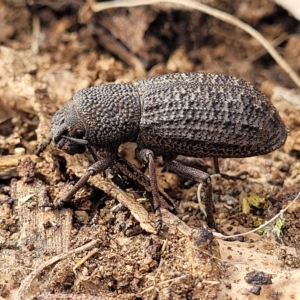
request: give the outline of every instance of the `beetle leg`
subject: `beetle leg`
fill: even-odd
[[[136,155],[139,161],[148,163],[149,171],[149,179],[152,192],[153,199],[153,203],[152,204],[156,218],[156,222],[155,227],[158,234],[161,229],[162,227],[162,217],[160,208],[159,193],[155,165],[154,157],[155,158],[153,151],[152,151],[148,149],[144,149],[140,150],[136,149]]]
[[[229,175],[222,173],[220,173],[221,177],[228,180],[245,180],[245,178],[250,174],[246,171],[243,171],[235,175]]]
[[[36,151],[35,152],[36,155],[39,156],[40,156],[41,153],[48,147],[52,140],[52,135],[50,135],[47,139],[46,141],[39,145]]]
[[[97,161],[89,167],[87,172],[75,185],[69,192],[66,196],[62,198],[59,202],[65,203],[66,202],[70,202],[72,198],[80,188],[82,188],[87,182],[90,177],[99,173],[103,172],[108,168],[114,163],[116,157],[114,153],[110,153],[108,156],[102,159]]]
[[[140,169],[133,164],[126,160],[120,155],[118,153],[117,160],[115,164],[115,165],[120,172],[131,179],[135,181],[142,186],[143,186],[146,191],[152,193],[152,191],[149,179]],[[174,212],[176,208],[175,209],[175,204],[173,199],[158,186],[158,189],[160,197],[160,201],[159,201],[161,205],[170,211]]]
[[[234,180],[243,180],[246,178],[243,176],[246,176],[250,174],[246,171],[243,171],[239,173],[236,175],[229,175],[222,173],[220,173],[218,158],[217,157],[213,157],[213,161],[214,165],[215,174],[220,174],[222,178],[229,180],[231,179]]]
[[[212,188],[210,175],[200,170],[191,167],[185,166],[179,163],[171,158],[167,156],[162,156],[168,169],[180,175],[195,181],[202,183],[202,187],[204,191],[204,198],[205,208],[207,216],[207,223],[209,227],[215,229],[219,232],[224,232],[219,228],[217,226],[213,215],[214,207],[212,199]]]
[[[104,171],[114,163],[116,157],[115,153],[109,153],[107,157],[104,158],[97,161],[89,167],[87,173],[80,178],[79,180],[65,196],[59,200],[58,200],[56,204],[53,204],[45,203],[40,206],[44,207],[54,207],[59,208],[64,206],[64,204],[70,202],[73,196],[86,184],[90,177]]]
[[[218,158],[217,157],[213,157],[214,168],[215,174],[219,174],[220,172]]]

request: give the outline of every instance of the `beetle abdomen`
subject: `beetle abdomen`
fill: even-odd
[[[239,79],[225,75],[220,75],[208,73],[176,73],[159,76],[138,81],[134,83],[140,94],[142,107],[141,115],[139,139],[145,147],[153,150],[157,155],[169,153],[173,153],[197,157],[205,156],[228,157],[246,157],[264,154],[272,151],[279,147],[285,142],[287,135],[287,130],[275,108],[267,98],[251,84]]]

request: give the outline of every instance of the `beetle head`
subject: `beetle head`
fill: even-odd
[[[61,109],[56,112],[52,118],[51,125],[52,138],[56,146],[67,153],[72,155],[77,153],[81,153],[85,152],[87,141],[85,144],[85,128],[75,109],[74,104],[73,98],[71,98]]]

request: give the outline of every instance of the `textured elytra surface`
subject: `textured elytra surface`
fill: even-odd
[[[134,84],[141,94],[142,109],[139,138],[143,147],[152,149],[157,154],[171,153],[197,157],[202,156],[229,157],[245,157],[259,155],[270,152],[279,147],[286,141],[287,130],[276,110],[267,98],[251,84],[239,79],[225,75],[206,73],[178,73],[154,77],[135,82]]]

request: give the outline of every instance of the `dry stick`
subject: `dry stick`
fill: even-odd
[[[300,89],[300,79],[296,72],[289,65],[280,55],[274,48],[271,43],[266,40],[259,32],[249,25],[243,22],[237,18],[229,14],[224,12],[208,6],[201,3],[196,2],[192,0],[146,0],[116,0],[116,1],[97,3],[91,2],[91,9],[96,12],[112,8],[123,7],[129,7],[146,5],[150,5],[160,3],[166,3],[177,4],[181,6],[185,6],[189,8],[195,9],[212,16],[225,22],[235,26],[245,31],[253,37],[259,41],[259,42],[268,52],[278,64],[290,77]]]
[[[86,256],[82,258],[77,262],[73,268],[73,271],[75,275],[76,273],[76,269],[91,257],[97,253],[99,252],[99,248],[95,248],[89,252]]]
[[[87,250],[100,243],[100,239],[96,239],[80,247],[71,250],[66,253],[60,254],[52,258],[45,262],[40,265],[24,279],[19,289],[15,299],[20,300],[25,299],[26,297],[27,292],[29,289],[31,285],[33,280],[46,268],[51,265],[74,254]]]
[[[202,183],[199,183],[197,191],[197,198],[199,206],[200,211],[202,212],[206,219],[207,215],[207,214],[204,206],[201,200],[201,193],[202,187]]]
[[[282,34],[273,40],[272,41],[271,43],[273,47],[277,47],[278,46],[287,40],[290,36],[290,35],[289,35],[285,33]],[[252,63],[257,60],[261,57],[267,53],[266,49],[261,49],[249,57],[248,56],[248,60]]]
[[[145,209],[144,206],[131,197],[125,192],[118,187],[113,183],[99,174],[93,176],[89,179],[89,183],[105,192],[107,194],[116,199],[123,205],[128,208],[132,215],[140,224],[141,228],[149,233],[156,234],[156,231],[150,222],[148,213]]]
[[[39,43],[38,38],[41,30],[40,27],[40,21],[39,17],[35,14],[33,15],[32,24],[32,33],[31,48],[32,54],[36,55],[38,53],[39,49]]]
[[[175,278],[169,279],[164,281],[160,281],[160,282],[156,284],[158,285],[163,285],[163,284],[171,282],[172,285],[174,282],[175,281],[179,281],[177,280],[183,279],[187,277],[187,275],[181,275]],[[142,294],[150,291],[156,288],[156,286],[152,286],[140,292],[140,294]]]

